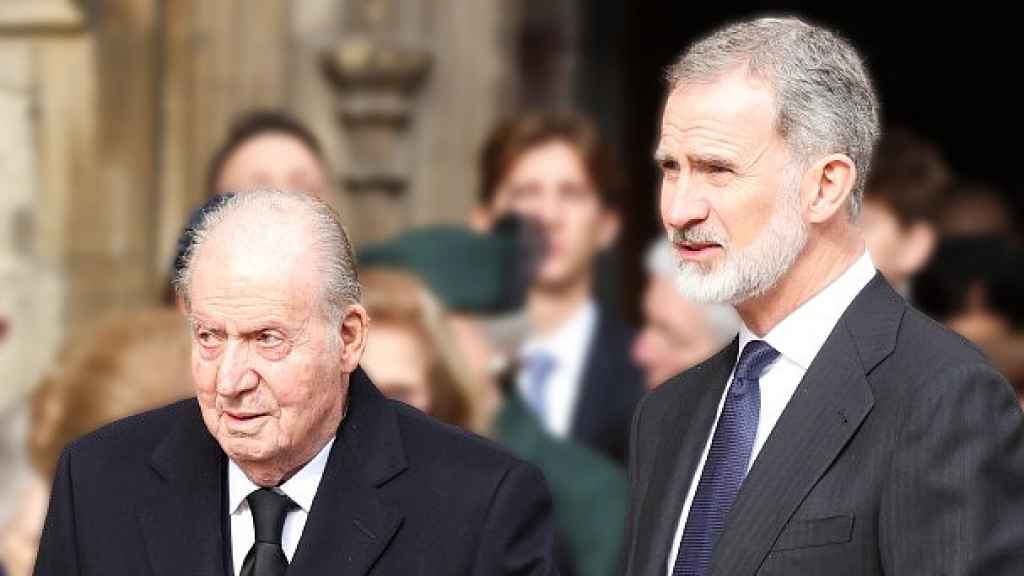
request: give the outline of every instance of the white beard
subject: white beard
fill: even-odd
[[[678,275],[676,281],[678,288],[688,299],[705,304],[737,304],[761,295],[770,290],[790,268],[806,245],[809,230],[801,216],[797,178],[786,178],[790,184],[780,197],[778,206],[757,238],[743,250],[735,250],[730,247],[725,234],[713,222],[707,221],[687,229],[673,231],[670,239],[676,242],[684,241],[719,244],[724,254],[719,261],[707,264],[684,260],[677,256]]]

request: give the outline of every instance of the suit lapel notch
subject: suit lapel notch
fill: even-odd
[[[352,374],[350,383],[348,412],[340,427],[291,567],[288,574],[321,574],[337,572],[359,576],[368,572],[388,546],[403,524],[404,516],[397,508],[381,500],[379,490],[397,477],[408,467],[395,410],[380,394],[361,369]]]
[[[170,576],[184,573],[213,576],[222,574],[225,556],[222,529],[224,519],[223,488],[226,459],[216,442],[208,433],[200,417],[196,406],[195,414],[175,427],[158,447],[149,461],[156,475],[160,476],[159,489],[137,513],[154,576]]]

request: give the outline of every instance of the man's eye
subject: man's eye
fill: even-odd
[[[216,334],[212,331],[203,329],[205,330],[199,330],[196,334],[196,338],[201,345],[208,347],[214,346],[218,343],[218,339]]]
[[[257,338],[257,342],[261,345],[269,347],[277,346],[283,342],[283,339],[278,335],[274,333],[270,332],[261,332]]]
[[[672,173],[677,172],[679,168],[679,164],[674,160],[668,159],[659,161],[658,165],[660,169],[663,173]]]

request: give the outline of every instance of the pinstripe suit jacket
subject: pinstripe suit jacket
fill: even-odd
[[[1008,383],[973,346],[908,306],[879,275],[851,303],[809,368],[746,477],[715,550],[711,573],[718,575],[788,575],[961,574],[980,575],[1024,574],[1024,418]],[[717,406],[737,357],[737,343],[645,396],[634,415],[630,454],[631,506],[627,538],[627,575],[663,575],[687,488],[713,424]]]

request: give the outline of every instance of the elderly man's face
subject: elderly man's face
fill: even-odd
[[[691,84],[675,89],[666,103],[656,157],[662,172],[661,217],[674,246],[689,298],[700,303],[737,303],[760,294],[772,287],[802,251],[808,230],[801,214],[798,171],[790,169],[788,148],[774,127],[774,97],[767,87],[739,69],[710,84]]]
[[[341,327],[328,321],[320,305],[321,284],[310,250],[288,235],[258,238],[259,233],[216,233],[199,249],[193,275],[191,312],[193,321],[192,373],[204,421],[229,457],[245,468],[245,464],[279,469],[284,474],[307,462],[335,432],[347,390],[347,375],[359,359],[345,353]]]
[[[650,279],[643,300],[644,324],[633,344],[632,355],[634,360],[645,372],[648,388],[653,388],[663,383],[673,376],[709,357],[715,352],[716,338],[706,320],[704,310],[681,296],[672,282],[655,274]]]

